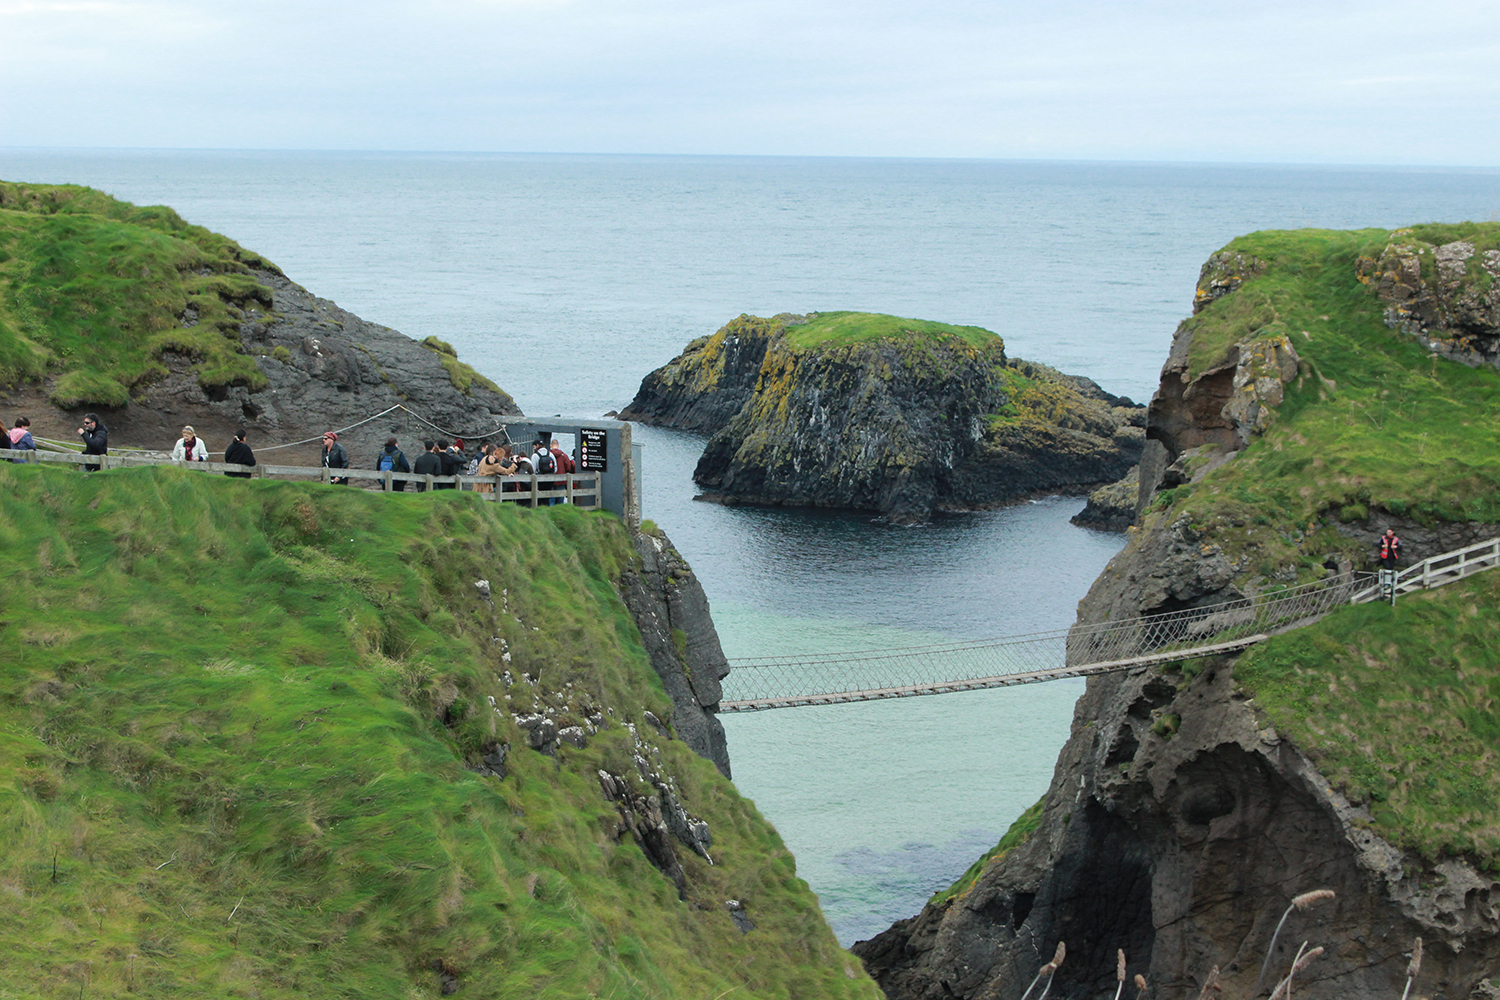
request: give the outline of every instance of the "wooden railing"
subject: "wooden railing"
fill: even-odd
[[[414,484],[419,491],[437,488],[471,490],[482,484],[494,485],[494,492],[479,494],[490,501],[520,503],[533,506],[558,500],[584,507],[600,507],[600,476],[592,471],[563,474],[503,476],[429,475],[351,468],[339,469],[261,464],[252,467],[220,462],[188,462],[147,455],[85,455],[73,452],[40,451],[6,452],[0,449],[0,462],[8,458],[28,462],[58,463],[113,469],[143,466],[171,466],[199,472],[244,475],[259,479],[274,478],[331,483],[344,479],[357,484],[377,483],[390,493],[395,482]]]
[[[1443,586],[1484,570],[1500,567],[1500,537],[1428,558],[1397,573],[1394,582],[1394,590],[1397,594]],[[1351,603],[1360,603],[1378,599],[1382,594],[1378,585],[1360,591],[1351,598]]]

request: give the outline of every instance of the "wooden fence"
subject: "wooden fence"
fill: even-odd
[[[532,506],[561,501],[588,508],[600,507],[600,484],[597,472],[581,473],[498,477],[457,475],[449,476],[416,474],[353,468],[339,469],[261,464],[252,467],[219,462],[187,462],[146,455],[84,455],[72,452],[32,451],[7,453],[0,450],[0,461],[9,458],[35,462],[57,463],[113,469],[143,466],[170,466],[207,473],[237,474],[259,479],[271,478],[334,483],[342,479],[362,486],[377,485],[389,492],[396,483],[414,484],[417,490],[445,489],[474,490],[481,484],[494,485],[494,492],[479,494],[486,499],[497,502],[512,502]]]

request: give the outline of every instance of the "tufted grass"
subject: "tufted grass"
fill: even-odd
[[[246,308],[270,309],[270,293],[250,276],[250,267],[276,268],[227,239],[188,223],[164,207],[139,208],[87,188],[68,185],[29,185],[0,182],[0,383],[13,384],[56,375],[52,401],[61,406],[123,406],[134,389],[166,374],[162,353],[172,350],[189,356],[204,388],[232,385],[263,386],[266,381],[251,358],[243,353],[237,326]]]
[[[876,997],[876,989],[835,942],[777,834],[713,767],[674,741],[639,749],[623,722],[671,709],[612,582],[635,556],[618,521],[565,506],[530,512],[479,502],[473,494],[380,495],[314,484],[229,480],[158,467],[96,473],[0,463],[0,805],[1,997],[437,997],[439,968],[458,976],[463,995],[493,997]],[[690,885],[686,902],[647,860],[599,792],[597,770],[632,775],[634,754],[645,753],[676,780],[684,805],[711,825],[715,865],[681,850]],[[531,750],[503,707],[508,693],[530,708],[533,688],[500,680],[505,671],[541,678],[533,695],[565,724],[607,707],[609,723],[581,751],[565,746],[554,759]],[[512,746],[503,782],[466,769],[499,740]],[[742,936],[722,904],[739,898],[757,929]],[[495,606],[480,599],[474,580],[489,579]]]

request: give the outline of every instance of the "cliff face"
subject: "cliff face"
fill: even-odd
[[[353,430],[342,441],[355,463],[371,462],[386,438],[395,433],[407,449],[423,436],[465,436],[494,427],[496,416],[520,414],[512,399],[455,357],[451,348],[432,337],[421,345],[391,329],[364,321],[288,280],[275,265],[222,236],[189,224],[166,207],[138,208],[85,187],[0,184],[0,315],[0,398],[9,410],[29,415],[37,436],[72,440],[82,411],[97,411],[111,431],[111,444],[167,450],[190,422],[215,451],[223,451],[235,429],[246,427],[251,448],[310,437],[355,423],[402,402],[438,426],[422,424],[401,411]],[[316,463],[318,445],[276,453],[282,464]]]
[[[400,411],[340,435],[352,461],[371,464],[387,437],[395,434],[411,458],[423,438],[462,435],[494,428],[497,417],[521,414],[513,399],[464,369],[446,346],[428,347],[393,329],[366,321],[313,294],[276,272],[258,269],[253,275],[268,292],[269,309],[253,304],[244,309],[238,329],[245,350],[265,377],[265,388],[232,385],[205,389],[185,357],[167,352],[168,375],[144,386],[128,407],[98,410],[122,443],[173,442],[182,423],[192,423],[215,448],[227,443],[235,428],[246,427],[250,443],[298,440],[352,424],[401,402],[444,430],[438,430]],[[318,445],[291,454],[314,460]]]
[[[1069,996],[1113,996],[1116,948],[1161,996],[1193,995],[1217,966],[1225,998],[1266,996],[1302,941],[1327,949],[1296,983],[1299,995],[1340,1000],[1401,993],[1414,938],[1427,942],[1419,993],[1487,997],[1485,979],[1500,973],[1500,884],[1494,877],[1495,842],[1478,828],[1500,776],[1483,735],[1500,719],[1493,710],[1462,707],[1464,692],[1500,684],[1500,664],[1484,645],[1500,582],[1486,579],[1398,604],[1350,609],[1242,655],[1089,679],[1034,831],[914,917],[855,947],[890,998],[1018,998],[1059,940],[1068,951],[1054,988]],[[1259,233],[1237,241],[1204,266],[1194,317],[1180,327],[1150,410],[1140,526],[1080,604],[1079,622],[1096,622],[1202,605],[1369,565],[1374,535],[1390,524],[1406,537],[1408,561],[1499,533],[1500,382],[1488,368],[1472,370],[1430,358],[1387,329],[1388,305],[1360,276],[1393,234]],[[1272,953],[1268,983],[1256,984],[1277,921],[1294,896],[1323,887],[1337,897],[1293,914]]]
[[[639,628],[652,665],[673,703],[672,729],[695,753],[713,762],[726,779],[733,776],[722,723],[716,717],[722,694],[721,682],[730,671],[709,612],[707,598],[693,571],[664,534],[637,533],[632,537],[640,565],[627,570],[620,579],[621,596]]]
[[[782,315],[770,320],[742,316],[711,337],[694,342],[674,361],[648,376],[621,417],[712,434],[695,472],[694,480],[723,502],[828,506],[878,511],[897,520],[922,520],[938,509],[976,509],[1003,503],[1039,491],[1071,488],[1119,479],[1137,459],[1141,443],[1139,410],[1088,382],[1041,366],[1007,359],[1001,339],[984,331],[855,314]],[[820,337],[823,326],[859,320],[880,328],[880,335],[856,338]]]

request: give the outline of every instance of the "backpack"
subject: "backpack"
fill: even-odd
[[[465,475],[472,476],[477,475],[480,462],[479,458],[475,458],[470,460],[466,468]]]
[[[534,464],[536,473],[546,475],[556,473],[556,462],[554,457],[549,450],[542,450],[535,453],[533,465]]]
[[[380,456],[377,466],[378,471],[386,472],[394,470],[395,458],[395,453],[389,452],[385,452]]]

